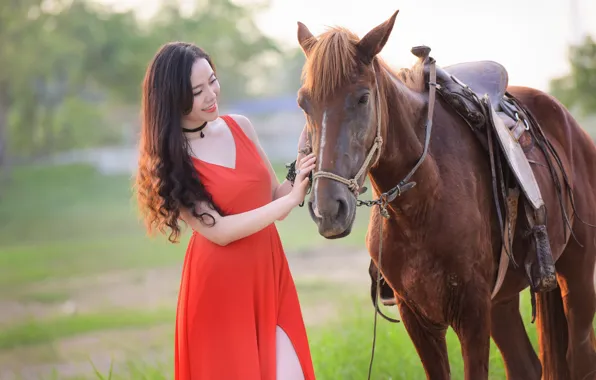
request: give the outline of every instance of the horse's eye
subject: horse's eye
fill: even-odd
[[[307,95],[301,92],[299,92],[299,96],[298,97],[297,102],[299,106],[304,112],[308,114],[311,110],[311,108],[309,100]]]
[[[364,105],[368,103],[369,99],[369,94],[363,94],[359,99],[358,103]]]

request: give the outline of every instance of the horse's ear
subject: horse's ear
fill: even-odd
[[[304,53],[307,57],[312,47],[316,43],[316,39],[307,27],[302,23],[298,22],[298,26],[297,35],[299,43]]]
[[[366,65],[370,64],[375,56],[382,50],[390,35],[395,22],[396,17],[399,11],[398,10],[387,20],[370,31],[358,42],[357,47],[360,58]]]

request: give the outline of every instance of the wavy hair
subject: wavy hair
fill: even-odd
[[[215,68],[207,52],[192,44],[181,42],[172,42],[162,46],[155,55],[147,68],[142,87],[142,111],[138,169],[135,184],[139,208],[149,235],[158,231],[165,235],[169,233],[168,240],[173,243],[177,243],[181,232],[179,222],[181,209],[186,208],[203,223],[207,225],[206,218],[211,218],[210,226],[216,221],[207,213],[197,213],[196,206],[201,203],[221,213],[202,183],[192,163],[188,148],[189,142],[182,129],[182,116],[191,113],[194,99],[190,77],[193,64],[198,59],[206,59],[215,72]]]

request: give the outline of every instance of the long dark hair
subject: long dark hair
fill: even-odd
[[[166,235],[169,229],[168,241],[177,242],[180,235],[179,219],[181,207],[189,209],[203,224],[206,218],[210,218],[210,224],[215,223],[210,214],[203,213],[199,214],[194,208],[199,202],[221,213],[199,178],[188,152],[188,141],[182,130],[182,116],[191,112],[194,98],[190,79],[192,66],[197,59],[206,59],[215,72],[215,68],[208,54],[200,48],[190,43],[174,42],[162,45],[148,66],[143,83],[142,94],[142,120],[139,149],[138,171],[135,184],[139,208],[149,234],[158,231]]]

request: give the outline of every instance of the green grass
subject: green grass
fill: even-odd
[[[368,298],[348,306],[340,321],[309,329],[309,337],[315,370],[318,379],[367,379],[373,344],[374,310]],[[426,378],[419,358],[403,324],[396,324],[385,321],[381,316],[377,316],[377,326],[375,350],[371,377],[375,379],[401,379],[405,380]],[[452,379],[463,379],[463,363],[460,343],[452,329],[447,331],[447,343]],[[520,311],[530,338],[537,350],[535,326],[531,324],[531,311],[528,293],[521,294],[521,304]],[[490,379],[505,379],[505,373],[500,353],[491,339],[490,364]],[[395,307],[382,309],[387,315],[398,318]]]
[[[311,347],[317,379],[366,379],[371,356],[373,333],[373,308],[365,313],[359,308],[346,315],[345,319],[334,325],[329,325],[311,332]],[[425,379],[425,374],[413,345],[403,325],[386,322],[379,315],[377,325],[377,333],[372,373],[372,379]],[[452,379],[463,379],[463,363],[461,359],[460,345],[454,333],[450,330],[447,337]],[[493,344],[491,352],[490,374],[492,379],[504,379],[504,373],[500,357]]]
[[[372,350],[374,312],[368,299],[363,296],[344,303],[343,312],[339,320],[320,326],[307,328],[313,362],[317,379],[324,380],[347,379],[366,379]],[[405,380],[426,378],[417,354],[403,324],[394,324],[387,322],[378,316],[376,341],[372,375],[373,379],[401,379]],[[447,334],[448,352],[452,378],[457,379],[463,378],[463,362],[461,358],[461,347],[455,333],[450,329]],[[490,380],[505,379],[505,373],[501,356],[495,344],[491,340],[490,363]],[[537,350],[535,327],[530,324],[531,312],[529,305],[529,297],[527,292],[522,294],[521,312],[531,340]],[[173,369],[168,366],[156,367],[139,363],[136,368],[143,368],[147,377],[138,374],[139,378],[156,379],[167,378]],[[118,371],[118,376],[127,376],[132,374],[128,365]],[[393,316],[395,308],[383,310]],[[313,283],[313,287],[319,287],[320,283]]]
[[[23,294],[18,296],[18,300],[25,303],[30,302],[45,304],[54,304],[61,303],[67,301],[70,297],[69,293],[63,292],[39,291],[33,291],[31,292],[24,292]]]
[[[34,167],[16,168],[11,184],[0,193],[0,302],[4,297],[27,304],[36,303],[50,307],[69,298],[68,291],[45,289],[39,284],[46,280],[60,281],[69,277],[97,275],[116,270],[156,268],[181,265],[190,233],[186,231],[179,245],[169,244],[164,237],[148,238],[137,217],[131,189],[131,178],[127,176],[103,176],[86,165],[71,166],[44,168]],[[323,281],[295,279],[301,298],[319,304],[329,300],[328,295],[346,293],[347,301],[341,301],[339,320],[308,328],[312,353],[318,379],[357,379],[366,378],[370,358],[373,322],[373,310],[363,289],[360,297],[352,298],[351,289],[335,287]],[[104,310],[92,313],[59,316],[48,319],[23,320],[0,326],[0,354],[29,347],[52,345],[64,338],[121,329],[147,328],[166,323],[174,325],[174,309],[132,309]],[[389,324],[379,317],[373,379],[418,379],[424,376],[418,357],[403,325]],[[363,247],[370,208],[359,209],[353,232],[349,237],[331,242],[320,237],[305,208],[297,208],[282,222],[276,223],[286,250],[292,252],[320,248],[324,245]],[[173,366],[170,358],[163,364],[155,365],[143,356],[145,347],[138,347],[138,357],[129,357],[125,366],[117,366],[112,379],[170,379]],[[462,378],[463,368],[458,340],[450,330],[448,336],[449,352],[453,378]],[[493,343],[491,351],[491,379],[504,379],[504,374],[500,356]],[[528,298],[526,293],[522,298],[522,314],[532,340],[536,342],[534,328],[529,322],[530,308]],[[169,337],[161,348],[170,353],[174,343]],[[286,169],[277,164],[278,177],[282,179]],[[98,378],[109,375],[102,372]]]
[[[165,366],[157,366],[149,364],[134,362],[128,362],[124,367],[120,374],[116,374],[113,376],[105,375],[98,371],[98,375],[97,378],[101,380],[105,379],[116,380],[138,379],[149,380],[167,380],[173,378],[170,374],[172,371]],[[74,380],[73,378],[68,380]]]
[[[41,320],[31,320],[5,327],[0,326],[0,350],[4,350],[28,345],[50,343],[58,339],[93,332],[118,328],[140,327],[151,326],[167,322],[174,323],[174,311],[168,308],[153,310],[155,311],[122,309],[93,314],[84,314],[68,316],[64,316]]]
[[[147,268],[178,264],[182,259],[185,249],[182,245],[173,245],[167,244],[162,241],[150,241],[142,236],[132,234],[128,237],[120,236],[111,237],[107,236],[101,236],[85,241],[54,241],[32,245],[13,246],[5,248],[0,247],[0,289],[12,288],[44,280],[77,276],[81,276],[113,270],[119,270],[137,268]]]
[[[0,290],[48,279],[97,273],[115,269],[148,268],[181,264],[190,232],[186,230],[179,244],[169,244],[162,235],[151,238],[147,236],[138,218],[131,188],[132,180],[127,176],[103,176],[87,166],[17,168],[14,172],[14,177],[0,201]],[[277,224],[285,248],[289,251],[315,248],[324,243],[362,247],[368,221],[368,210],[360,210],[352,235],[345,239],[329,242],[319,235],[305,208],[296,208],[285,220]],[[283,168],[278,165],[279,177],[283,177]]]
[[[347,379],[366,379],[367,377],[372,348],[374,313],[369,300],[362,296],[345,303],[340,319],[321,326],[307,328],[313,362],[317,379],[324,380]],[[417,354],[403,324],[394,324],[387,322],[378,316],[376,341],[372,375],[372,379],[400,379],[405,380],[426,378]],[[134,373],[140,378],[157,379],[167,378],[172,371],[172,365],[151,366],[140,359],[139,362],[132,362],[117,370],[114,379],[122,379]],[[447,334],[448,352],[452,378],[463,379],[463,362],[461,358],[461,347],[455,333],[450,329]],[[490,363],[490,380],[505,379],[505,373],[500,353],[491,340]],[[532,341],[536,349],[536,336],[534,326],[530,324],[531,316],[528,294],[522,294],[522,317]],[[396,310],[392,308],[384,311],[392,316]],[[132,372],[131,367],[145,372]]]
[[[58,167],[36,167],[16,168],[12,179],[0,201],[0,240],[4,246],[56,242],[94,240],[98,235],[125,236],[138,230],[132,205],[132,194],[130,188],[130,179],[125,176],[106,177],[84,165],[70,165]]]
[[[4,299],[41,307],[56,307],[70,298],[69,288],[44,289],[45,280],[57,283],[72,277],[84,278],[112,271],[180,266],[183,260],[190,231],[185,231],[179,244],[170,244],[163,235],[152,238],[147,236],[137,216],[132,189],[132,178],[126,175],[104,176],[85,164],[58,167],[16,167],[8,186],[0,187],[0,303]],[[148,327],[165,323],[173,323],[174,309],[151,311],[138,309],[126,310],[100,310],[93,313],[57,316],[50,319],[37,319],[19,320],[0,326],[0,355],[12,351],[21,353],[30,348],[35,354],[27,359],[31,362],[63,359],[53,346],[65,338],[119,329]],[[340,241],[328,242],[319,235],[305,208],[296,208],[284,221],[277,223],[286,250],[292,252],[313,249],[325,244],[362,246],[368,217],[366,211],[360,214],[351,237]],[[118,370],[122,378],[163,378],[161,370],[144,365],[141,358]],[[318,294],[325,285],[313,284],[298,284],[311,299],[321,300]],[[279,178],[285,177],[285,167],[276,164]],[[169,339],[162,347],[169,349],[173,343]]]

